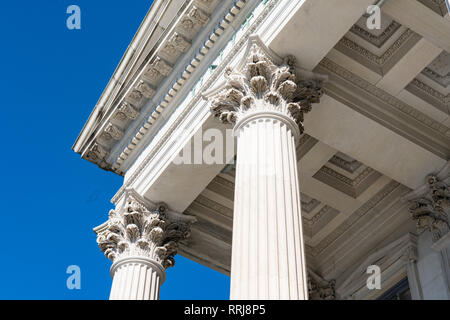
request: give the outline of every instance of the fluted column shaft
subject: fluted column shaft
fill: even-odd
[[[237,160],[235,190],[231,277],[231,299],[308,299],[308,291],[304,252],[299,184],[298,179],[295,142],[303,131],[304,114],[310,111],[313,103],[319,103],[323,93],[322,86],[327,77],[304,70],[296,70],[294,56],[288,56],[282,59],[267,47],[257,35],[249,36],[247,49],[241,61],[234,69],[227,68],[224,75],[225,81],[219,86],[204,95],[211,103],[211,111],[222,123],[234,125],[234,130],[237,137]]]
[[[143,257],[135,257],[123,259],[113,264],[111,268],[111,273],[113,280],[110,296],[110,300],[159,300],[160,288],[165,279],[165,270],[159,263]]]
[[[300,196],[297,167],[295,140],[299,135],[298,125],[291,119],[281,113],[263,111],[250,114],[238,122],[235,127],[238,148],[237,157],[232,250],[231,283],[231,299],[308,299],[301,212]]]

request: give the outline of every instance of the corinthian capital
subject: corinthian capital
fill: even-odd
[[[417,192],[413,192],[406,197],[409,202],[409,209],[416,224],[419,231],[426,230],[432,233],[434,241],[438,240],[449,231],[450,227],[449,222],[450,194],[450,189],[447,183],[450,177],[447,173],[443,171],[443,174],[435,175],[429,175],[426,180],[426,185],[422,186],[419,195]]]
[[[142,199],[132,194],[127,197],[125,205],[123,209],[110,211],[108,221],[101,226],[95,229],[98,245],[107,258],[114,262],[127,257],[145,257],[160,263],[165,269],[174,266],[174,257],[177,253],[178,243],[188,237],[190,233],[190,223],[192,219],[187,218],[179,219],[170,217],[166,204],[158,204],[153,208],[149,209]]]
[[[320,98],[323,94],[322,83],[325,77],[305,71],[297,72],[295,66],[295,58],[291,56],[281,59],[268,49],[256,35],[249,38],[249,44],[243,60],[235,70],[228,68],[225,72],[226,82],[211,94],[205,94],[211,102],[211,112],[223,122],[234,124],[247,114],[252,112],[269,111],[276,111],[288,116],[298,124],[301,132],[303,132],[303,115],[311,110],[312,104],[320,102]]]

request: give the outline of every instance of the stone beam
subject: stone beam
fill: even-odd
[[[334,148],[343,152],[391,178],[413,189],[419,187],[428,173],[442,168],[445,164],[445,160],[413,143],[407,139],[397,134],[378,123],[353,110],[349,107],[327,95],[322,98],[320,105],[313,109],[311,113],[306,115],[306,133]]]
[[[298,66],[306,69],[311,70],[321,61],[336,44],[348,31],[351,27],[366,11],[369,5],[374,4],[373,0],[305,0],[301,1],[285,1],[289,3],[286,9],[276,21],[280,21],[280,24],[274,24],[272,28],[275,31],[271,31],[266,32],[267,36],[261,35],[270,48],[282,56],[289,54],[295,55],[298,60]]]
[[[224,138],[222,146],[226,146],[226,126],[217,124],[212,117],[208,117],[200,128],[191,133],[190,136],[184,137],[186,141],[179,145],[178,152],[173,152],[172,157],[165,160],[165,166],[155,172],[161,173],[153,179],[144,176],[146,183],[141,185],[139,189],[145,194],[146,198],[152,201],[161,201],[167,203],[174,211],[183,212],[211,181],[224,168],[225,164],[205,164],[203,159],[196,158],[199,162],[195,165],[195,150],[204,151],[204,146],[208,144],[201,140],[202,134],[209,129],[219,130]],[[178,164],[173,161],[176,155],[179,155],[181,150],[191,145],[192,158],[192,163],[186,163]],[[201,142],[202,147],[199,148],[193,144]]]
[[[437,46],[445,50],[450,52],[450,23],[448,19],[437,14],[416,0],[397,0],[393,1],[387,1],[383,7],[383,11],[400,23],[411,29],[425,38]]]

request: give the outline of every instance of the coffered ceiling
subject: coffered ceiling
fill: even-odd
[[[355,231],[362,221],[369,221],[375,219],[394,205],[409,189],[355,159],[329,147],[304,133],[297,150],[300,175],[303,225],[308,263],[321,271],[321,261],[325,262],[332,254],[334,249],[342,244],[344,239],[355,235]],[[184,214],[195,215],[198,221],[193,227],[193,233],[187,250],[196,254],[201,252],[201,257],[196,256],[192,258],[227,274],[230,270],[230,255],[231,251],[235,170],[228,167],[214,178],[204,191],[198,196]],[[403,215],[403,220],[408,220],[407,216]]]
[[[444,16],[448,14],[448,10],[444,0],[417,0],[421,3],[426,6],[433,11],[439,15]]]
[[[326,87],[326,94],[410,141],[446,160],[450,160],[450,54],[429,41],[420,34],[403,25],[384,12],[381,29],[369,30],[366,25],[366,17],[361,17],[340,40],[314,71],[329,75],[330,80]],[[405,204],[401,199],[411,189],[394,179],[372,168],[359,159],[354,159],[341,150],[337,150],[305,133],[300,139],[297,150],[304,232],[308,265],[326,279],[342,280],[351,273],[353,267],[378,246],[415,228]],[[235,169],[229,167],[216,176],[184,213],[197,216],[189,244],[183,247],[183,254],[201,263],[225,273],[230,272]],[[436,0],[419,0],[437,17],[442,18],[445,14],[445,2]]]

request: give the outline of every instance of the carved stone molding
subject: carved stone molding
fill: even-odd
[[[145,82],[141,80],[137,85],[135,91],[137,91],[141,93],[144,96],[149,99],[153,97],[155,93],[155,89]]]
[[[367,49],[361,46],[347,37],[343,37],[338,43],[336,47],[339,51],[346,51],[342,48],[346,48],[359,55],[365,59],[379,66],[382,66],[397,53],[402,46],[409,41],[416,41],[413,39],[417,38],[417,34],[415,34],[412,30],[408,29],[380,56],[376,55]]]
[[[447,114],[450,107],[450,94],[445,95],[416,78],[406,87],[406,90],[422,99],[423,100],[429,103],[441,111]]]
[[[398,22],[392,20],[387,27],[385,27],[383,31],[379,34],[375,34],[366,28],[358,24],[354,24],[350,30],[353,33],[357,35],[372,44],[380,48],[388,41],[401,26]],[[361,18],[364,24],[366,23],[366,17]]]
[[[340,153],[338,153],[331,158],[329,162],[336,166],[341,168],[350,173],[353,173],[364,164],[354,159],[350,159],[350,157],[344,154]]]
[[[163,59],[157,57],[153,63],[149,65],[149,66],[144,75],[148,78],[150,79],[154,79],[158,78],[162,76],[168,76],[172,70],[172,67],[166,63]]]
[[[417,0],[419,1],[430,9],[434,11],[436,13],[442,16],[445,16],[448,12],[448,10],[444,0]]]
[[[174,55],[178,52],[183,53],[187,51],[190,46],[190,43],[184,37],[177,33],[174,33],[165,46],[163,50],[166,54],[170,55]]]
[[[101,168],[105,169],[109,169],[107,164],[102,160],[107,157],[108,153],[101,145],[96,142],[95,142],[86,153],[84,157],[87,160],[98,164]]]
[[[189,103],[158,141],[150,153],[130,176],[128,179],[113,198],[112,201],[114,203],[122,196],[126,188],[133,183],[142,172],[144,170],[151,164],[151,160],[155,152],[165,145],[173,133],[179,130],[180,125],[186,116],[193,110],[196,105],[204,96],[203,90],[205,90],[213,85],[222,74],[226,65],[231,62],[236,55],[244,47],[248,40],[261,24],[264,20],[281,0],[270,0],[265,4],[260,4],[264,6],[264,8],[260,14],[256,17],[254,21],[237,41],[233,45],[232,49],[224,57],[221,64],[216,68],[213,71],[211,75],[206,81],[202,82],[202,90],[198,90],[194,97],[190,101]],[[111,169],[116,172],[120,166],[128,157],[132,149],[126,148],[119,157]],[[147,121],[144,126],[139,129],[139,133],[143,131],[145,132],[145,126],[150,126],[151,122]],[[136,134],[133,140],[140,142],[143,138]],[[188,78],[188,74],[182,74],[182,78]],[[190,68],[196,69],[195,65],[191,63]],[[224,29],[224,27],[219,26],[218,29]],[[210,49],[205,47],[208,51]],[[227,17],[224,18],[226,21]]]
[[[114,262],[118,261],[124,258],[140,256],[148,258],[161,264],[165,268],[173,267],[175,262],[174,257],[177,253],[178,246],[179,242],[187,238],[190,233],[190,220],[174,219],[169,217],[167,205],[161,203],[150,209],[147,206],[138,196],[132,194],[127,197],[124,208],[117,210],[111,210],[109,214],[109,218],[106,223],[95,230],[97,234],[97,241],[101,250],[107,258]]]
[[[121,129],[114,125],[110,123],[109,123],[105,129],[103,135],[102,133],[102,138],[108,141],[112,139],[115,140],[119,140],[121,139],[123,135],[123,131]]]
[[[211,112],[224,123],[235,124],[247,114],[255,112],[273,111],[281,113],[289,117],[297,123],[303,133],[303,115],[310,111],[313,103],[319,103],[323,93],[322,89],[323,77],[311,74],[311,77],[297,77],[295,69],[295,58],[291,55],[282,60],[275,56],[262,43],[256,36],[249,39],[249,46],[244,58],[239,67],[234,70],[227,68],[225,72],[226,83],[210,95],[205,94],[211,102]]]

